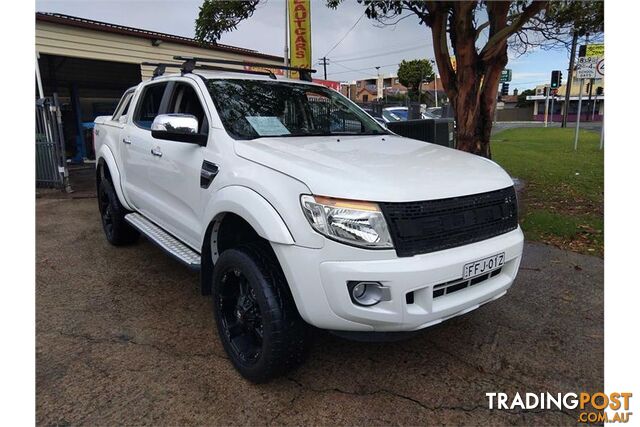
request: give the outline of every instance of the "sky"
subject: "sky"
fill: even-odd
[[[318,59],[326,55],[330,61],[327,71],[327,79],[344,81],[374,77],[377,73],[375,67],[379,65],[381,74],[395,73],[401,60],[425,58],[434,60],[430,30],[419,22],[415,16],[408,16],[396,24],[384,26],[363,16],[364,7],[353,0],[347,0],[336,10],[326,8],[324,0],[311,0],[312,8],[311,14],[313,66],[319,71],[313,77],[322,78],[322,68],[318,63]],[[194,37],[195,21],[202,1],[198,0],[98,0],[36,0],[36,11],[53,12],[188,37]],[[284,0],[266,0],[261,3],[252,17],[241,23],[235,31],[223,35],[221,43],[252,49],[265,53],[282,56],[284,48]],[[549,82],[552,69],[562,70],[565,82],[569,56],[565,50],[553,51],[538,50],[519,57],[511,52],[508,66],[513,72],[513,79],[510,85],[510,92],[515,88],[522,90]]]

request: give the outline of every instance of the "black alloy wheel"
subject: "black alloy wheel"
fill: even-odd
[[[221,280],[221,291],[217,302],[223,329],[233,350],[244,363],[253,364],[258,360],[262,352],[264,330],[262,320],[262,314],[254,290],[250,287],[247,279],[241,271],[235,268],[229,268],[223,274]]]
[[[139,232],[126,222],[124,216],[129,212],[121,204],[111,182],[106,179],[102,179],[98,187],[97,194],[99,211],[104,232],[107,239],[113,245],[118,246],[130,244],[136,241],[139,237]]]
[[[106,236],[109,241],[111,241],[113,236],[113,216],[109,198],[106,187],[105,185],[100,185],[98,197],[99,207],[103,228]]]
[[[243,377],[255,383],[262,383],[284,374],[302,363],[308,351],[311,340],[310,328],[300,316],[283,273],[270,245],[263,241],[244,244],[222,252],[213,269],[213,301],[214,315],[220,340],[233,365]]]

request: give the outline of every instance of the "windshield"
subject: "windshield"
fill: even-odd
[[[383,116],[390,121],[403,121],[408,120],[408,109],[395,109],[393,110],[383,110]]]
[[[352,103],[336,92],[325,87],[274,81],[230,79],[210,79],[206,84],[226,130],[234,139],[253,139],[263,137],[270,137],[344,135],[375,135],[388,133],[380,125]]]

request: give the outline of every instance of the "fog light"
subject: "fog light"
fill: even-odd
[[[353,281],[348,282],[348,286],[351,298],[353,303],[363,306],[372,306],[382,301],[387,301],[391,300],[390,289],[377,282],[358,282]]]

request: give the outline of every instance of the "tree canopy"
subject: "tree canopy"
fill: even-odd
[[[424,81],[428,82],[433,81],[434,74],[431,61],[424,59],[417,59],[413,60],[403,60],[400,64],[398,70],[398,78],[401,84],[407,87],[415,96],[419,91],[421,82]]]
[[[230,31],[235,30],[240,22],[251,17],[260,0],[227,1],[205,0],[199,10],[199,14],[196,20],[195,38],[203,42],[216,43],[221,37],[223,33]]]
[[[566,49],[570,48],[573,33],[580,37],[589,34],[596,37],[604,32],[604,1],[572,1],[562,0],[550,2],[544,14],[539,14],[531,18],[529,22],[516,34],[510,42],[510,47],[516,51],[522,53],[533,47],[545,50],[554,49]]]

